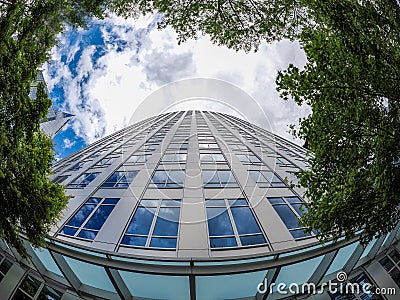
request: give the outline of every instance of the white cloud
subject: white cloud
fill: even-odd
[[[84,37],[80,36],[73,41],[63,38],[59,48],[53,49],[52,64],[47,67],[50,90],[57,85],[63,87],[65,95],[64,108],[76,116],[72,126],[76,134],[89,143],[106,134],[111,133],[127,125],[135,109],[145,97],[165,84],[184,78],[205,77],[225,80],[239,87],[252,96],[266,112],[275,132],[288,137],[287,124],[296,123],[299,118],[309,113],[308,108],[298,106],[292,102],[281,100],[275,89],[275,80],[278,70],[285,69],[290,62],[300,66],[305,64],[305,56],[298,44],[287,41],[262,45],[257,53],[236,52],[225,47],[219,47],[211,43],[207,36],[196,41],[190,40],[178,46],[175,32],[170,28],[160,31],[155,27],[158,16],[148,15],[136,21],[117,18],[100,21],[102,38],[105,45],[99,58],[95,46],[87,46],[82,52],[76,68],[78,74],[73,74],[67,65],[78,55]],[[198,101],[190,105],[192,109],[214,109],[227,112],[230,109],[208,103]],[[64,56],[65,63],[60,60]],[[259,122],[255,119],[248,121]]]
[[[66,138],[64,139],[63,140],[63,147],[66,149],[68,149],[72,147],[76,144],[76,141],[71,141],[70,139]]]

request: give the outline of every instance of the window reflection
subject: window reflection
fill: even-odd
[[[60,232],[62,234],[71,236],[75,236],[86,239],[93,240],[111,213],[115,206],[118,202],[119,198],[100,198],[90,197],[85,203],[75,214],[67,223],[64,227]]]
[[[206,199],[206,206],[208,229],[210,240],[210,244],[211,248],[219,248],[265,244],[266,241],[245,198],[241,198],[239,199]]]
[[[181,201],[176,199],[145,199],[141,200],[137,209],[121,242],[121,245],[126,245],[142,247],[164,248],[175,249],[176,247],[179,225]]]
[[[268,201],[272,204],[275,210],[292,235],[295,239],[307,237],[311,236],[311,234],[305,232],[306,228],[299,225],[299,220],[306,209],[303,205],[303,200],[296,196],[290,197],[267,197]]]

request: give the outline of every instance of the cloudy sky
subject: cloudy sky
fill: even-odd
[[[157,30],[157,22],[161,16],[149,15],[137,20],[125,20],[117,17],[92,22],[88,29],[70,30],[60,37],[60,44],[53,49],[51,61],[44,66],[44,73],[52,99],[58,109],[74,114],[75,118],[69,124],[55,139],[58,157],[63,157],[102,137],[128,125],[141,102],[160,88],[179,80],[194,78],[206,78],[222,80],[242,90],[258,103],[264,111],[272,130],[279,135],[292,139],[288,131],[288,124],[297,123],[299,118],[309,113],[308,107],[298,107],[294,102],[281,100],[275,89],[275,79],[278,70],[284,69],[291,63],[300,66],[305,65],[305,55],[300,49],[298,43],[286,41],[270,44],[263,44],[257,53],[237,52],[226,48],[213,45],[207,36],[178,45],[174,31],[169,28],[162,30]],[[191,108],[216,110],[223,112],[230,112],[229,107],[208,101],[196,101],[189,104]],[[259,120],[246,114],[248,121],[260,124]],[[236,110],[243,109],[249,104],[243,101]],[[169,109],[183,108],[178,106]]]

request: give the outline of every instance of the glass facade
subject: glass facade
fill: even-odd
[[[293,172],[307,167],[306,150],[267,131],[238,118],[218,113],[190,111],[167,113],[144,120],[98,141],[56,163],[52,180],[66,185],[70,200],[57,225],[52,229],[47,249],[35,249],[27,241],[23,241],[31,258],[29,263],[15,257],[13,250],[0,240],[0,298],[13,299],[93,299],[272,299],[283,298],[274,287],[268,295],[256,290],[259,284],[266,281],[271,284],[312,281],[319,285],[335,277],[338,271],[346,271],[350,282],[369,283],[377,287],[388,282],[397,286],[399,267],[397,243],[400,236],[396,230],[386,238],[378,238],[366,247],[361,246],[356,237],[352,240],[320,245],[313,234],[306,234],[298,222],[303,212],[302,189],[289,186],[283,178],[293,178]],[[369,293],[347,295],[356,299],[373,299]],[[324,299],[344,296],[330,294],[324,290]],[[302,298],[290,293],[283,297]]]

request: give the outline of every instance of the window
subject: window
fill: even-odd
[[[267,198],[268,200],[273,206],[276,212],[277,212],[281,219],[289,230],[292,235],[295,239],[312,236],[311,234],[307,234],[303,231],[307,228],[298,225],[298,222],[301,217],[303,213],[300,208],[304,202],[298,197],[294,196],[292,197],[271,197]],[[302,210],[306,210],[305,206]]]
[[[136,176],[138,172],[139,171],[115,171],[101,186],[101,188],[111,188],[109,187],[116,188],[127,188],[132,182]]]
[[[144,164],[148,159],[150,155],[148,154],[144,154],[140,155],[131,155],[129,159],[125,161],[124,165],[131,165]]]
[[[399,287],[400,287],[400,265],[399,267],[400,261],[400,255],[398,251],[394,249],[394,250],[390,251],[389,254],[379,261],[380,263],[383,267],[389,274]]]
[[[277,157],[276,160],[277,165],[281,167],[295,167],[290,161],[283,157]]]
[[[91,197],[85,203],[75,214],[63,228],[60,233],[66,235],[75,236],[86,239],[93,240],[112,211],[119,200],[119,198],[104,198],[106,199]]]
[[[238,185],[234,177],[232,172],[229,170],[203,170],[202,173],[203,182],[203,186],[206,188],[211,188],[218,187],[216,188],[229,187],[238,187]]]
[[[244,246],[264,244],[267,243],[245,198],[240,199],[206,199],[207,222],[211,248],[218,248]]]
[[[84,173],[68,185],[68,188],[81,188],[85,187],[97,177],[99,173]]]
[[[162,199],[144,199],[141,200],[137,209],[121,242],[122,245],[156,248],[162,248],[175,249],[177,244],[177,240],[179,225],[181,202],[180,200]]]
[[[188,143],[186,142],[182,142],[184,143],[170,143],[168,147],[168,149],[174,149],[187,150],[188,148]]]
[[[240,161],[244,164],[261,164],[261,161],[256,155],[248,153],[249,154],[238,154],[236,155]]]
[[[63,293],[47,285],[43,285],[41,281],[30,275],[27,275],[22,282],[13,296],[12,300],[19,300],[40,299],[44,299],[59,300],[63,297]],[[36,297],[35,299],[35,295],[37,295]]]
[[[219,147],[217,143],[199,143],[199,148],[202,149],[219,149]]]
[[[99,168],[104,167],[111,165],[114,161],[116,157],[106,157],[102,159],[99,162],[93,166],[94,167],[101,167]]]
[[[234,150],[238,151],[242,151],[249,152],[250,151],[247,146],[246,146],[239,144],[231,144],[230,147]]]
[[[8,271],[11,267],[13,263],[1,255],[0,256],[0,283]]]
[[[225,158],[222,153],[209,153],[205,154],[200,154],[200,161],[203,163],[226,163],[226,162]]]
[[[61,183],[66,180],[69,176],[70,175],[60,175],[62,176],[58,176],[51,181],[54,183]]]
[[[187,158],[187,154],[185,153],[176,153],[170,154],[168,153],[164,155],[161,161],[163,164],[174,163],[186,163]]]
[[[270,171],[266,171],[253,170],[249,171],[250,175],[252,178],[257,184],[257,186],[262,187],[284,187],[286,186],[284,182],[276,176],[274,172]]]
[[[150,182],[149,187],[166,188],[183,188],[184,181],[185,177],[185,172],[182,170],[156,170],[152,177]]]
[[[85,163],[86,162],[79,162],[77,163],[70,168],[68,169],[71,170],[77,170],[81,168]]]

